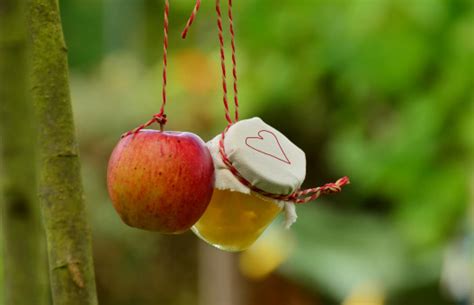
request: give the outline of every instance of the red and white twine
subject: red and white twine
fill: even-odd
[[[224,142],[226,134],[230,127],[239,120],[238,108],[239,108],[237,79],[237,71],[236,50],[234,24],[232,11],[233,5],[232,0],[228,0],[228,9],[229,31],[231,39],[231,50],[234,103],[234,119],[232,119],[231,112],[229,108],[227,84],[224,36],[220,0],[216,0],[216,6],[218,35],[220,50],[220,61],[222,78],[223,100],[225,114],[225,118],[228,124],[222,133],[219,143],[219,153],[224,163],[231,173],[244,185],[254,192],[266,197],[277,200],[295,203],[296,204],[305,203],[317,199],[320,195],[340,192],[343,186],[350,183],[349,178],[345,176],[332,183],[328,183],[319,187],[297,190],[290,194],[273,194],[260,189],[243,177],[233,164],[226,154]],[[162,95],[162,104],[159,113],[155,114],[151,120],[124,134],[123,137],[134,134],[156,122],[160,125],[161,131],[167,120],[164,110],[167,100],[166,90],[167,80],[167,61],[169,14],[169,0],[165,0],[164,21],[163,64]],[[196,0],[194,8],[181,35],[183,39],[187,36],[188,32],[194,21],[201,4],[201,0]]]
[[[153,115],[153,116],[150,120],[134,129],[123,134],[122,137],[123,138],[132,134],[136,134],[141,130],[151,125],[156,122],[160,125],[160,130],[163,131],[164,126],[167,122],[167,117],[165,113],[165,108],[167,101],[167,93],[166,89],[167,85],[167,77],[168,55],[167,53],[168,47],[169,17],[169,8],[170,10],[169,0],[165,0],[164,15],[164,24],[163,31],[164,35],[163,42],[163,59],[162,82],[162,101],[159,113]]]
[[[265,191],[255,186],[244,177],[240,173],[233,165],[231,161],[228,157],[225,151],[225,147],[224,143],[226,134],[228,130],[232,125],[230,123],[222,133],[219,142],[219,152],[223,162],[235,177],[244,185],[254,192],[267,197],[277,200],[291,202],[297,204],[306,203],[317,199],[320,195],[340,192],[343,186],[350,183],[349,178],[345,176],[332,183],[328,183],[319,187],[311,188],[300,190],[302,189],[297,190],[290,194],[276,194]]]

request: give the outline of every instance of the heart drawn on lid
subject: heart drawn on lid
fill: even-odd
[[[276,159],[283,162],[287,164],[291,164],[291,163],[281,145],[276,135],[272,132],[268,130],[261,130],[256,134],[259,136],[251,137],[247,137],[245,140],[246,145],[250,148],[258,152]]]

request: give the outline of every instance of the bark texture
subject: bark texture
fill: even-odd
[[[47,271],[43,232],[40,219],[40,213],[36,195],[35,129],[32,118],[33,111],[31,101],[28,94],[28,66],[25,0],[0,0],[0,129],[2,169],[2,223],[4,239],[3,250],[5,274],[4,289],[4,302],[0,302],[9,305],[46,304],[47,298]]]
[[[55,305],[86,305],[97,304],[91,245],[90,229],[87,223],[80,170],[80,166],[72,113],[68,74],[67,50],[64,39],[57,0],[28,0],[28,18],[32,47],[32,91],[37,115],[40,149],[40,166],[39,195],[43,216],[47,240],[52,296]]]

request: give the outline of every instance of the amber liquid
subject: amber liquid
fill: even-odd
[[[249,195],[238,192],[234,192],[227,190],[219,190],[215,189],[210,203],[204,214],[192,229],[195,234],[208,243],[220,249],[228,251],[241,251],[246,249],[253,244],[282,209],[275,203],[261,199],[252,194]]]

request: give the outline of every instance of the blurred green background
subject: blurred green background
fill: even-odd
[[[258,116],[285,134],[306,152],[308,164],[306,187],[317,185],[348,175],[353,183],[341,193],[298,207],[299,221],[287,232],[278,221],[249,252],[230,255],[207,246],[190,233],[179,236],[165,236],[130,228],[121,223],[108,198],[105,177],[108,157],[121,134],[148,120],[160,108],[163,1],[155,0],[60,0],[65,36],[69,50],[73,104],[82,156],[87,205],[93,231],[94,253],[99,299],[101,305],[268,305],[344,304],[349,305],[472,304],[474,180],[473,168],[474,130],[474,2],[467,0],[279,0],[234,1],[241,113],[242,118]],[[180,34],[194,4],[192,0],[171,1],[170,29],[168,129],[193,131],[207,141],[225,127],[221,97],[218,46],[214,1],[205,0],[187,39],[182,41]]]

